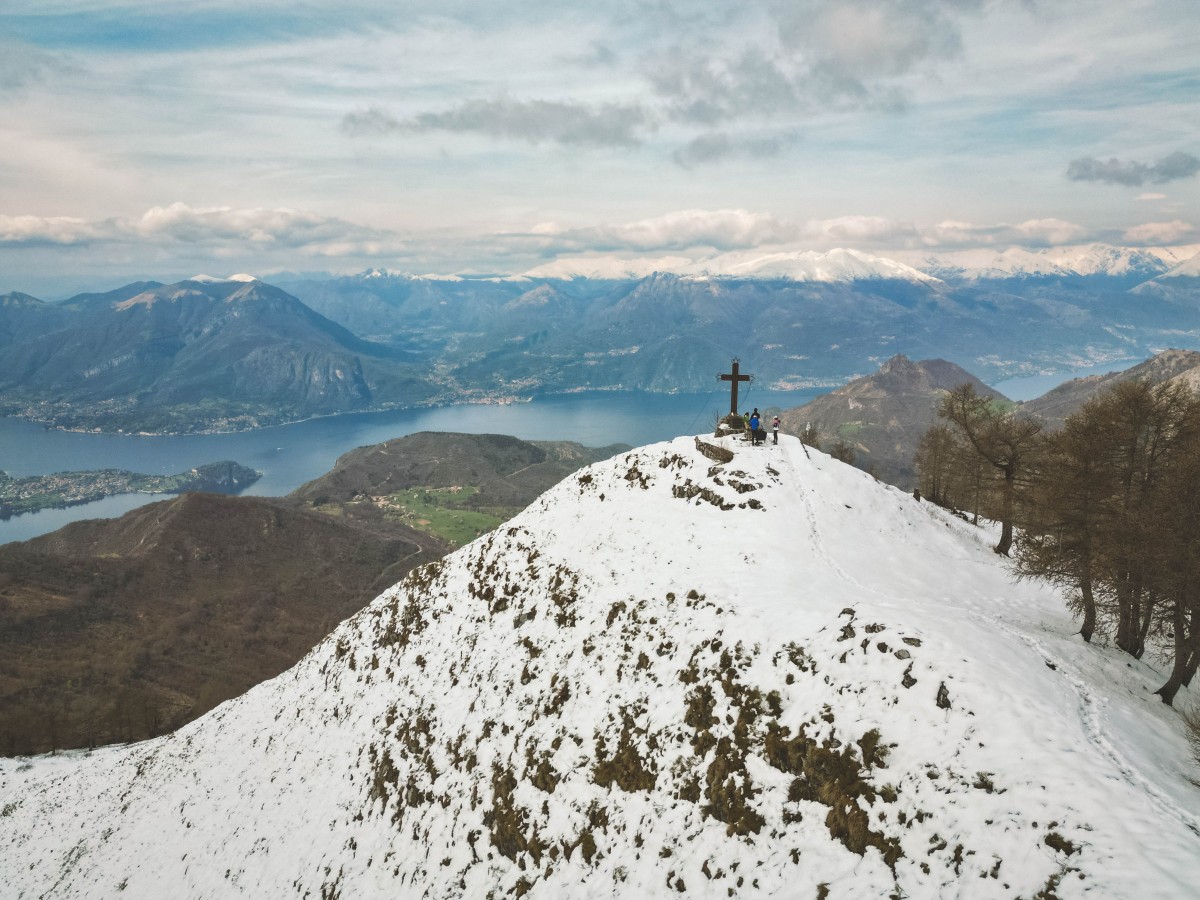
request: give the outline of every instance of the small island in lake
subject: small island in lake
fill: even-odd
[[[88,503],[108,496],[125,493],[181,493],[192,491],[223,493],[238,493],[260,478],[260,472],[232,461],[223,461],[200,466],[174,475],[148,475],[113,469],[59,473],[15,478],[0,470],[0,519],[48,508],[59,508]]]

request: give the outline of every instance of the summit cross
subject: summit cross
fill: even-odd
[[[735,415],[737,414],[738,387],[740,382],[749,382],[753,380],[753,376],[739,373],[740,360],[735,357],[732,361],[731,373],[722,374],[718,375],[719,380],[731,382],[731,399],[730,414]]]

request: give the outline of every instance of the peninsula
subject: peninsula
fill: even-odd
[[[0,519],[48,508],[61,508],[91,502],[112,495],[126,493],[182,493],[190,491],[238,493],[260,478],[261,473],[232,461],[222,461],[201,466],[174,475],[148,475],[113,469],[59,473],[15,478],[0,470]]]

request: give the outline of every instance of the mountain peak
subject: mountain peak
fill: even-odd
[[[1052,277],[1061,278],[1103,276],[1120,278],[1134,276],[1150,279],[1167,270],[1168,265],[1159,254],[1140,248],[1121,247],[1103,243],[1045,248],[1033,250],[1014,246],[999,251],[982,249],[947,253],[927,258],[922,266],[924,271],[950,278],[973,280]]]
[[[920,371],[918,365],[914,363],[906,356],[902,354],[896,354],[885,362],[878,371],[878,375],[907,375],[914,374]]]
[[[1031,582],[1016,583],[978,529],[791,440],[754,449],[734,440],[682,438],[624,454],[572,475],[499,530],[414,573],[339,628],[296,667],[167,738],[95,754],[0,765],[0,844],[26,863],[6,873],[11,892],[35,895],[130,891],[132,896],[255,893],[362,896],[414,886],[427,897],[617,895],[646,897],[818,895],[822,883],[847,896],[936,896],[970,883],[981,896],[1033,895],[1071,868],[1071,883],[1095,896],[1164,895],[1200,877],[1200,838],[1191,832],[1196,789],[1159,755],[1187,751],[1146,690],[1146,674],[1104,649],[1080,646],[1058,593]],[[1152,738],[1115,745],[1107,732],[1129,718]]]
[[[0,307],[23,308],[37,307],[45,305],[44,301],[30,295],[17,291],[13,291],[0,295]]]

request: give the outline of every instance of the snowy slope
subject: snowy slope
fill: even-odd
[[[1166,272],[1159,276],[1160,279],[1177,278],[1195,278],[1200,277],[1200,253],[1199,253],[1180,262],[1176,265]]]
[[[723,264],[714,266],[714,273],[756,278],[782,278],[806,282],[845,282],[886,279],[919,282],[938,282],[935,278],[897,261],[851,249],[834,249],[824,253],[809,251],[776,253],[739,259],[723,257]]]
[[[783,279],[802,282],[839,283],[859,281],[895,280],[935,284],[937,279],[903,263],[851,249],[839,249],[824,252],[796,251],[769,253],[739,251],[697,260],[679,256],[626,259],[609,256],[563,258],[527,271],[527,277],[566,279],[577,278],[643,278],[658,272],[690,277],[707,278]]]
[[[830,897],[1031,897],[1049,885],[1057,897],[1190,897],[1200,877],[1200,797],[1176,715],[1150,695],[1158,675],[1114,652],[1083,645],[1052,590],[1013,581],[985,534],[790,439],[759,449],[729,442],[733,461],[717,465],[684,438],[631,452],[573,475],[503,528],[390,589],[289,671],[163,740],[82,755],[0,763],[0,897],[67,897],[816,897],[824,884]]]
[[[1117,277],[1140,275],[1148,279],[1168,270],[1173,258],[1169,250],[1119,247],[1101,243],[1030,250],[1013,246],[1002,251],[980,250],[959,251],[927,257],[916,265],[924,271],[940,277],[974,280],[1040,277],[1110,276]]]

